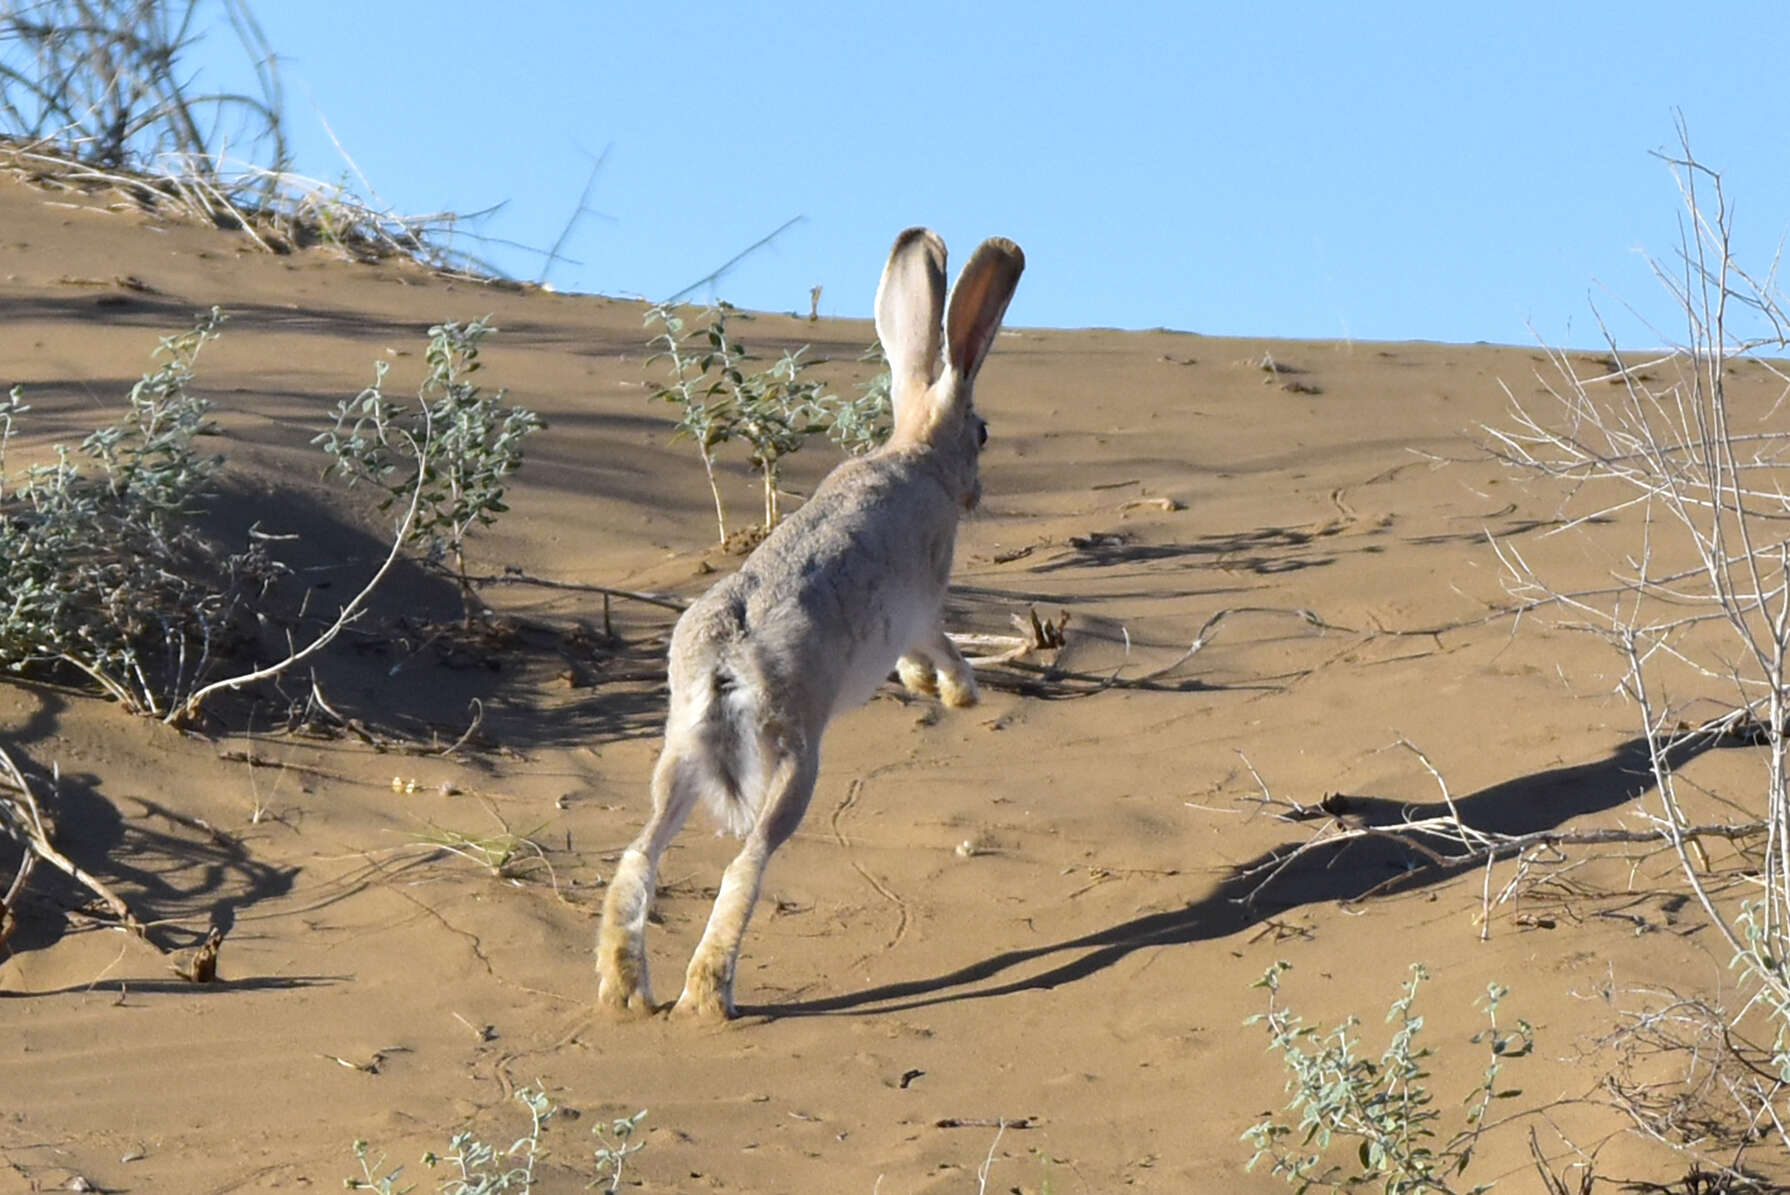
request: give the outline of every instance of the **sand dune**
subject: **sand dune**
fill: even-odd
[[[443,653],[423,625],[454,612],[452,594],[416,571],[317,670],[326,694],[385,744],[284,734],[271,706],[242,706],[186,737],[66,686],[0,685],[0,742],[34,770],[61,769],[56,810],[63,849],[130,899],[164,946],[190,950],[214,920],[227,924],[216,985],[186,983],[157,951],[77,909],[74,890],[39,884],[0,966],[0,1191],[61,1189],[76,1175],[105,1190],[216,1192],[337,1188],[362,1137],[431,1187],[416,1158],[466,1124],[507,1142],[521,1125],[508,1092],[537,1081],[580,1118],[553,1121],[544,1190],[581,1190],[590,1125],[647,1108],[629,1178],[651,1191],[936,1192],[999,1191],[1264,1191],[1286,1188],[1247,1162],[1241,1132],[1283,1101],[1284,1072],[1245,1018],[1263,1007],[1252,982],[1285,958],[1287,999],[1314,1021],[1361,1014],[1370,1042],[1410,963],[1423,962],[1436,1085],[1450,1118],[1481,1072],[1474,1001],[1492,981],[1510,985],[1505,1011],[1534,1023],[1538,1048],[1507,1067],[1507,1082],[1614,1177],[1675,1180],[1684,1164],[1595,1099],[1619,1060],[1592,1045],[1648,987],[1714,994],[1727,983],[1726,954],[1677,892],[1670,860],[1584,848],[1481,913],[1517,870],[1430,868],[1387,846],[1311,856],[1261,888],[1259,866],[1318,827],[1277,818],[1259,797],[1311,804],[1334,792],[1368,821],[1437,808],[1439,785],[1400,737],[1422,748],[1473,823],[1510,832],[1619,824],[1645,789],[1633,710],[1611,695],[1619,664],[1597,640],[1532,618],[1515,635],[1491,535],[1519,545],[1570,581],[1604,575],[1583,548],[1543,536],[1557,505],[1486,457],[1477,433],[1547,365],[1531,347],[1231,340],[1168,332],[1014,330],[1000,337],[977,392],[991,425],[982,510],[961,533],[949,628],[1000,633],[1014,613],[1070,614],[1060,672],[991,674],[981,707],[942,713],[893,689],[834,725],[808,823],[774,861],[738,976],[743,1018],[719,1030],[596,1018],[591,948],[604,877],[643,816],[662,710],[667,609],[616,599],[607,642],[599,586],[693,596],[738,559],[717,551],[701,468],[647,394],[641,305],[442,279],[404,265],[254,253],[230,234],[47,196],[0,181],[0,384],[21,384],[35,412],[19,452],[81,434],[129,389],[155,340],[217,303],[231,319],[202,362],[200,389],[217,403],[236,517],[295,532],[319,601],[338,600],[382,553],[379,515],[324,482],[311,438],[384,359],[399,391],[415,384],[428,325],[491,315],[487,378],[545,416],[502,523],[473,539],[474,566],[570,585],[493,584],[484,596],[519,629],[475,652]],[[732,845],[694,824],[668,855],[652,958],[665,988],[693,947]],[[868,323],[742,314],[735,331],[762,350],[802,344],[846,364],[874,337]],[[545,861],[508,883],[429,840],[510,830],[537,843]],[[1519,1125],[1488,1135],[1473,1175],[1538,1190]],[[1754,758],[1714,750],[1685,765],[1700,785],[1744,793]],[[786,488],[805,494],[836,457],[820,444],[793,458]],[[1216,612],[1244,608],[1198,654],[1165,672]],[[743,520],[755,485],[735,459],[725,482]],[[467,746],[440,754],[470,723],[475,698],[484,720]]]

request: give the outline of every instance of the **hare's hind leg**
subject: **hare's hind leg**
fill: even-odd
[[[608,888],[597,943],[598,1005],[617,1013],[649,1013],[653,1010],[644,941],[646,919],[655,895],[657,866],[661,855],[682,826],[697,799],[704,779],[698,756],[685,750],[678,737],[668,737],[652,778],[653,812],[641,833],[622,854]]]
[[[949,707],[965,707],[977,704],[979,694],[973,670],[940,627],[897,662],[898,677],[911,693],[937,696]]]
[[[920,651],[910,651],[898,660],[896,670],[901,683],[910,695],[934,697],[938,695],[937,671],[930,656]]]
[[[818,752],[811,746],[794,747],[767,742],[771,765],[762,812],[737,856],[726,869],[711,916],[687,971],[684,988],[672,1014],[716,1021],[734,1016],[732,990],[741,941],[759,893],[764,871],[772,853],[793,834],[807,810],[818,772]]]

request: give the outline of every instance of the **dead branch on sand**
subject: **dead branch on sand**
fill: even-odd
[[[168,725],[181,726],[197,716],[207,698],[221,691],[234,690],[280,675],[296,664],[318,653],[360,616],[362,608],[396,563],[417,517],[424,486],[419,478],[413,490],[408,508],[393,534],[391,547],[384,561],[359,592],[341,607],[334,621],[305,647],[292,649],[286,657],[268,666],[209,683],[190,694],[185,701],[171,708],[164,720]],[[427,440],[420,446],[406,434],[405,437],[417,459],[422,460],[427,450]]]
[[[1617,1007],[1618,1028],[1591,1043],[1599,1054],[1614,1053],[1614,1065],[1600,1061],[1598,1089],[1586,1100],[1616,1109],[1628,1117],[1636,1133],[1689,1156],[1693,1177],[1711,1163],[1715,1168],[1708,1190],[1730,1189],[1713,1183],[1717,1175],[1746,1179],[1748,1154],[1770,1151],[1788,1132],[1781,1106],[1785,1084],[1775,1048],[1748,1037],[1739,1026],[1741,1018],[1700,998],[1686,997],[1668,988],[1639,990],[1647,1002],[1635,1008]]]
[[[1059,651],[1067,645],[1066,629],[1069,616],[1065,611],[1053,622],[1041,622],[1034,611],[1029,612],[1030,623],[1016,614],[1011,617],[1021,633],[1017,636],[985,636],[950,634],[952,641],[962,647],[995,649],[994,655],[966,656],[966,661],[979,670],[1003,668],[1019,675],[1004,676],[999,672],[980,678],[985,685],[1023,692],[1038,692],[1041,687],[1059,695],[1084,696],[1112,689],[1168,689],[1189,687],[1191,683],[1164,683],[1168,678],[1214,641],[1221,626],[1234,617],[1248,615],[1294,619],[1321,632],[1334,631],[1354,633],[1351,628],[1334,625],[1310,609],[1256,606],[1222,608],[1204,622],[1187,648],[1170,662],[1135,676],[1125,676],[1128,659],[1108,674],[1068,671],[1054,664],[1034,664],[1028,657],[1042,650]],[[1125,652],[1129,658],[1131,643],[1127,635]]]
[[[1240,872],[1240,878],[1255,880],[1242,900],[1247,904],[1301,860],[1317,851],[1331,851],[1348,843],[1368,839],[1391,839],[1416,853],[1438,871],[1453,872],[1484,864],[1480,922],[1482,939],[1488,936],[1492,906],[1508,901],[1531,866],[1551,853],[1560,862],[1559,847],[1573,845],[1640,844],[1664,852],[1680,850],[1683,843],[1701,844],[1704,839],[1745,842],[1766,836],[1770,828],[1766,821],[1706,824],[1665,824],[1664,819],[1649,816],[1653,828],[1597,827],[1578,829],[1554,828],[1514,834],[1483,830],[1465,822],[1444,777],[1419,747],[1402,737],[1388,747],[1410,751],[1437,782],[1447,814],[1428,817],[1408,817],[1394,825],[1370,825],[1350,812],[1348,798],[1333,793],[1317,806],[1276,798],[1245,756],[1243,760],[1263,792],[1255,801],[1264,806],[1280,806],[1283,821],[1308,821],[1320,817],[1328,819],[1309,839]],[[1492,869],[1497,860],[1518,858],[1518,878],[1494,896],[1491,884]],[[1409,875],[1403,872],[1346,899],[1345,904],[1359,903],[1396,887]],[[1685,733],[1686,737],[1719,732],[1730,719],[1726,718]]]
[[[517,584],[566,591],[592,593],[637,602],[681,613],[690,603],[665,594],[630,590],[588,583],[568,582],[539,577],[511,568],[503,573],[468,577],[469,582],[478,587],[493,584]]]
[[[4,942],[16,924],[17,902],[22,896],[29,875],[40,860],[59,870],[84,887],[107,906],[124,927],[143,940],[148,941],[145,927],[132,912],[127,903],[102,881],[82,869],[54,846],[40,806],[30,784],[8,753],[0,747],[0,832],[19,843],[25,852],[19,870],[8,888],[5,903],[0,908],[0,943]]]
[[[1058,651],[1066,645],[1065,631],[1071,615],[1066,611],[1060,611],[1056,620],[1041,620],[1034,607],[1028,607],[1026,617],[1013,612],[1009,618],[1019,634],[1015,636],[968,633],[952,633],[947,636],[960,650],[968,649],[990,654],[965,655],[965,662],[973,668],[984,669],[1021,660],[1041,651]]]

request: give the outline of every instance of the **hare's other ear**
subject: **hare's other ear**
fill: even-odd
[[[889,364],[896,401],[931,385],[940,371],[940,327],[944,309],[946,249],[942,239],[929,229],[915,227],[902,232],[896,239],[878,288],[875,306],[875,326]]]
[[[951,294],[946,324],[948,363],[959,381],[966,384],[973,380],[989,350],[1026,263],[1020,247],[1005,238],[991,238],[980,245],[965,266]]]

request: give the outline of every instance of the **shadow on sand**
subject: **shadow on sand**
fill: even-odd
[[[1245,930],[1293,908],[1358,899],[1373,893],[1401,892],[1438,884],[1480,864],[1441,865],[1394,838],[1370,837],[1312,849],[1264,888],[1262,879],[1301,844],[1281,846],[1237,867],[1207,896],[1183,908],[1135,918],[1099,931],[1038,947],[1006,951],[954,971],[820,999],[741,1008],[741,1014],[770,1018],[847,1013],[888,1013],[1056,987],[1092,976],[1139,950],[1223,938]],[[1645,738],[1624,742],[1604,760],[1517,777],[1454,801],[1463,822],[1493,834],[1522,835],[1559,828],[1570,819],[1626,805],[1655,787]],[[1372,797],[1349,797],[1350,819],[1366,825],[1395,826],[1406,820],[1447,816],[1444,802],[1413,804]],[[1706,737],[1672,749],[1674,768],[1719,744]]]

